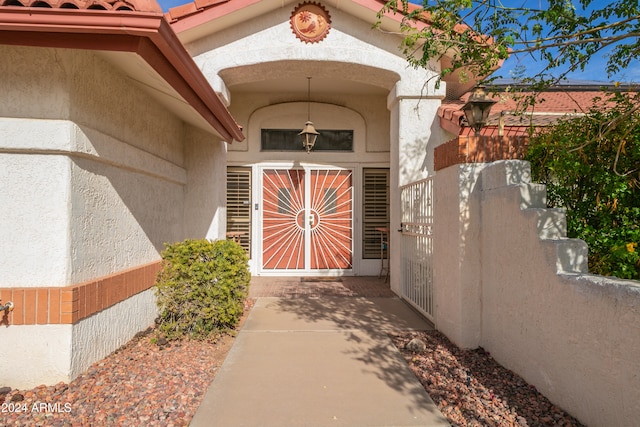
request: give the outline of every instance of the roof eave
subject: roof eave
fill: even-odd
[[[68,48],[135,53],[154,69],[226,142],[243,141],[244,135],[226,107],[211,87],[162,14],[150,12],[80,10],[66,9],[9,7],[0,7],[0,43],[13,45]]]

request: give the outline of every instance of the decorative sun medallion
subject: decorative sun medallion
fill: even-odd
[[[322,5],[314,3],[302,3],[295,8],[290,19],[290,24],[293,31],[297,38],[306,43],[314,43],[319,42],[325,38],[331,27],[331,19],[329,13]]]

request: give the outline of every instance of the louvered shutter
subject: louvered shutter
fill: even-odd
[[[240,167],[227,167],[227,197],[226,201],[227,209],[227,233],[240,243],[249,255],[250,254],[251,236],[251,169]]]
[[[375,229],[379,227],[389,228],[389,169],[375,168],[364,168],[363,173],[363,257],[364,259],[380,258],[381,252],[381,241],[380,232]]]

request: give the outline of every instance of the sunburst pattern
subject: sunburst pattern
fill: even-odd
[[[265,170],[263,174],[263,202],[264,206],[263,215],[263,269],[300,269],[304,268],[305,255],[304,250],[304,229],[298,223],[298,218],[304,210],[305,195],[304,190],[304,170]]]
[[[311,229],[311,269],[352,269],[352,172],[345,170],[313,170],[310,175],[311,183],[311,204],[310,208],[312,212],[317,212],[318,220]]]
[[[311,170],[293,169],[289,170],[269,169],[263,171],[263,268],[288,270],[297,269],[352,269],[352,172],[347,170]],[[309,257],[305,256],[305,239],[309,239]]]

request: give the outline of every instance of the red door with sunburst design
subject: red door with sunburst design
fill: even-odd
[[[352,269],[352,215],[352,174],[351,170],[293,169],[264,169],[263,175],[262,266],[264,270],[303,270]]]

